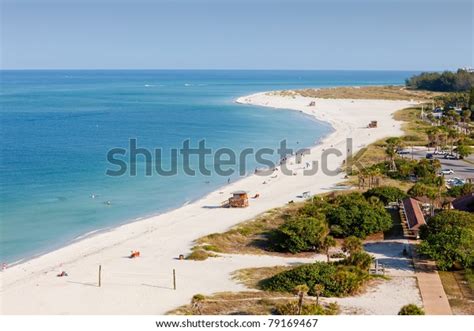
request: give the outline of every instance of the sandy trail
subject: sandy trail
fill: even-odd
[[[2,314],[160,314],[188,302],[195,293],[211,294],[215,292],[243,290],[242,286],[229,279],[231,271],[242,268],[302,262],[301,259],[288,259],[264,256],[236,256],[212,259],[204,262],[178,261],[176,257],[189,251],[194,239],[210,233],[221,232],[238,223],[250,219],[267,210],[281,206],[308,190],[313,194],[327,191],[343,179],[343,175],[332,176],[321,173],[311,176],[303,176],[301,166],[293,164],[289,166],[296,176],[286,176],[279,174],[277,178],[257,176],[251,176],[212,193],[196,202],[170,212],[116,228],[108,232],[98,234],[8,269],[0,273],[0,309]],[[346,150],[346,138],[353,138],[355,151],[383,137],[401,135],[400,123],[393,120],[392,115],[395,111],[413,105],[406,101],[313,99],[301,97],[286,97],[260,93],[238,99],[238,102],[271,107],[297,110],[330,123],[336,129],[321,144],[310,149],[312,154],[305,156],[303,163],[318,161],[323,150],[332,146],[342,151]],[[251,196],[259,192],[260,198],[250,201],[250,207],[242,209],[207,208],[218,205],[237,189],[247,190]],[[337,169],[345,157],[344,153],[341,157],[331,156],[328,162],[328,169]],[[176,291],[170,289],[172,269],[176,269],[178,277],[178,287]],[[142,257],[133,261],[124,257],[132,250],[141,250]],[[97,271],[99,263],[103,269],[103,287],[97,288]],[[367,130],[366,125],[372,120],[378,120],[379,128]],[[65,269],[70,277],[57,278],[56,274]],[[316,107],[307,106],[312,100],[316,100]]]

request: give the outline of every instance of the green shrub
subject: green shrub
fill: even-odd
[[[439,162],[433,162],[432,160],[424,159],[420,159],[416,164],[414,168],[414,173],[417,177],[421,181],[426,184],[432,184],[437,176],[438,171],[440,170],[440,166]]]
[[[400,189],[396,187],[386,186],[381,186],[374,188],[370,189],[363,194],[366,199],[367,199],[373,196],[377,197],[380,201],[386,205],[387,204],[391,202],[396,202],[407,197],[406,193]]]
[[[329,203],[322,199],[317,198],[313,200],[315,201],[309,201],[304,204],[298,211],[298,215],[304,216],[315,217],[319,218],[324,217],[325,213],[326,213],[327,209],[331,207]]]
[[[340,312],[339,306],[335,303],[331,303],[326,306],[314,304],[304,304],[302,307],[301,315],[336,315]],[[298,311],[298,306],[297,302],[287,302],[289,303],[278,305],[276,308],[276,315],[296,315]]]
[[[371,204],[359,193],[352,193],[345,195],[339,195],[334,201],[335,207],[329,210],[327,214],[327,219],[331,227],[332,234],[337,237],[344,237],[353,235],[363,239],[368,235],[390,229],[392,225],[392,221],[391,217],[382,204]]]
[[[221,252],[221,249],[218,247],[214,245],[202,245],[204,246],[199,246],[203,249],[207,251]]]
[[[288,220],[275,231],[273,240],[275,250],[295,253],[311,250],[313,248],[319,248],[324,238],[327,234],[329,230],[326,222],[323,217],[307,217],[297,216]]]
[[[412,304],[409,304],[402,307],[399,312],[398,315],[425,315],[425,314],[422,308],[421,308],[416,305]]]
[[[351,254],[350,256],[343,260],[338,262],[339,263],[347,265],[352,265],[364,270],[368,271],[373,261],[373,257],[369,254],[365,252],[361,251]]]
[[[412,197],[429,196],[435,196],[437,193],[438,189],[432,186],[421,183],[416,183],[407,191],[408,195]]]
[[[342,245],[342,251],[351,255],[352,254],[363,251],[363,243],[361,239],[357,237],[353,236],[348,236],[350,237],[345,238]]]
[[[338,259],[342,259],[346,258],[346,255],[345,254],[341,252],[336,252],[338,253],[334,253],[330,255],[331,258]]]
[[[192,260],[201,261],[205,260],[209,257],[214,257],[218,256],[214,254],[199,248],[194,250],[185,258],[188,260]]]
[[[449,190],[445,193],[449,196],[455,198],[460,197],[474,192],[474,185],[470,183],[467,183],[461,186],[454,186],[448,189]]]
[[[444,211],[429,219],[428,224],[420,228],[420,236],[423,241],[420,246],[420,252],[428,255],[437,261],[438,267],[442,270],[450,269],[457,266],[465,268],[470,268],[474,267],[474,214],[453,210],[448,211]]]
[[[308,294],[314,295],[314,285],[319,284],[325,286],[321,294],[326,297],[335,296],[346,296],[357,292],[368,278],[368,273],[358,267],[343,265],[337,265],[333,263],[315,262],[317,263],[304,265],[280,273],[261,282],[262,289],[271,291],[284,292],[292,292],[296,285],[306,284],[310,290]]]

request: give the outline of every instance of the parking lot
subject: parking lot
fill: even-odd
[[[443,169],[451,169],[455,172],[450,175],[445,175],[446,179],[455,178],[459,178],[464,180],[471,179],[474,181],[474,155],[469,156],[466,160],[455,160],[445,159],[443,155],[439,155],[433,154],[433,158],[439,159],[441,163]],[[426,153],[433,153],[433,148],[419,147],[413,147],[413,153],[411,148],[405,149],[411,153],[401,155],[402,157],[409,158],[418,159],[422,159],[426,158]]]

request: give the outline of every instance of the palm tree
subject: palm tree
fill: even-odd
[[[295,287],[294,291],[298,296],[298,308],[297,315],[301,315],[303,304],[304,296],[308,293],[309,289],[307,285],[306,284],[302,284]]]
[[[197,294],[193,296],[191,302],[192,310],[196,312],[196,310],[199,315],[202,315],[202,304],[205,299],[205,296],[201,294]]]
[[[452,129],[450,129],[447,134],[447,136],[450,141],[450,147],[451,145],[450,151],[452,155],[454,147],[455,140],[456,142],[457,138],[458,140],[460,135],[459,134],[456,130]]]
[[[378,168],[373,168],[375,169],[371,169],[370,176],[371,174],[371,183],[372,187],[380,186],[379,185],[379,178],[382,174],[381,170]]]
[[[463,110],[461,115],[462,117],[462,119],[464,131],[465,134],[469,134],[469,124],[471,120],[472,111],[471,113],[471,111],[467,109],[468,110]]]
[[[336,245],[336,241],[332,236],[328,235],[324,238],[322,245],[321,245],[325,252],[327,256],[327,261],[329,264],[330,260],[330,256],[329,251],[331,247],[335,247]]]
[[[426,134],[427,132],[429,143],[430,145],[434,147],[434,150],[437,150],[438,145],[439,141],[439,137],[440,131],[439,127],[432,127],[428,129],[427,128]]]
[[[434,168],[435,172],[438,172],[441,168],[442,165],[440,160],[438,159],[432,159],[431,162],[432,167]]]
[[[392,171],[396,171],[395,157],[397,156],[397,150],[401,149],[403,145],[403,143],[401,139],[397,137],[393,137],[386,140],[387,144],[386,149],[385,151],[390,160],[390,170]]]
[[[436,199],[438,195],[437,191],[431,188],[427,188],[426,195],[430,200],[431,204],[430,211],[430,216],[434,216],[434,212],[435,208],[434,206]]]
[[[364,188],[365,188],[365,184],[368,173],[367,169],[363,168],[359,173],[358,178],[358,185],[359,189]]]
[[[399,172],[400,174],[403,178],[407,178],[411,173],[412,169],[412,166],[410,164],[406,163],[402,163],[399,168]]]
[[[388,144],[385,150],[385,152],[389,158],[389,170],[392,171],[396,171],[395,156],[397,155],[396,153],[396,149],[395,145],[391,144]]]
[[[359,252],[363,250],[363,247],[362,240],[357,237],[353,236],[348,236],[344,241],[342,246],[342,250],[350,255],[355,254],[353,253]]]
[[[437,197],[438,201],[441,201],[441,196],[443,189],[444,191],[445,185],[445,179],[444,175],[442,175],[437,177],[436,176],[435,183],[438,188]]]
[[[323,293],[325,288],[323,284],[315,284],[313,288],[313,290],[316,296],[316,305],[319,305],[319,298],[322,293]]]

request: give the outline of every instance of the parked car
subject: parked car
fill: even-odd
[[[410,151],[408,150],[399,150],[398,149],[397,154],[402,155],[410,154]]]
[[[451,187],[457,186],[461,186],[465,184],[467,182],[464,180],[456,177],[447,180],[447,184]]]
[[[439,150],[435,150],[433,153],[436,155],[444,155],[449,154],[447,151]]]
[[[454,174],[454,170],[452,169],[442,169],[441,172],[441,174],[446,175],[450,175]]]
[[[446,154],[444,157],[444,159],[456,160],[459,158],[455,155],[451,154]]]

